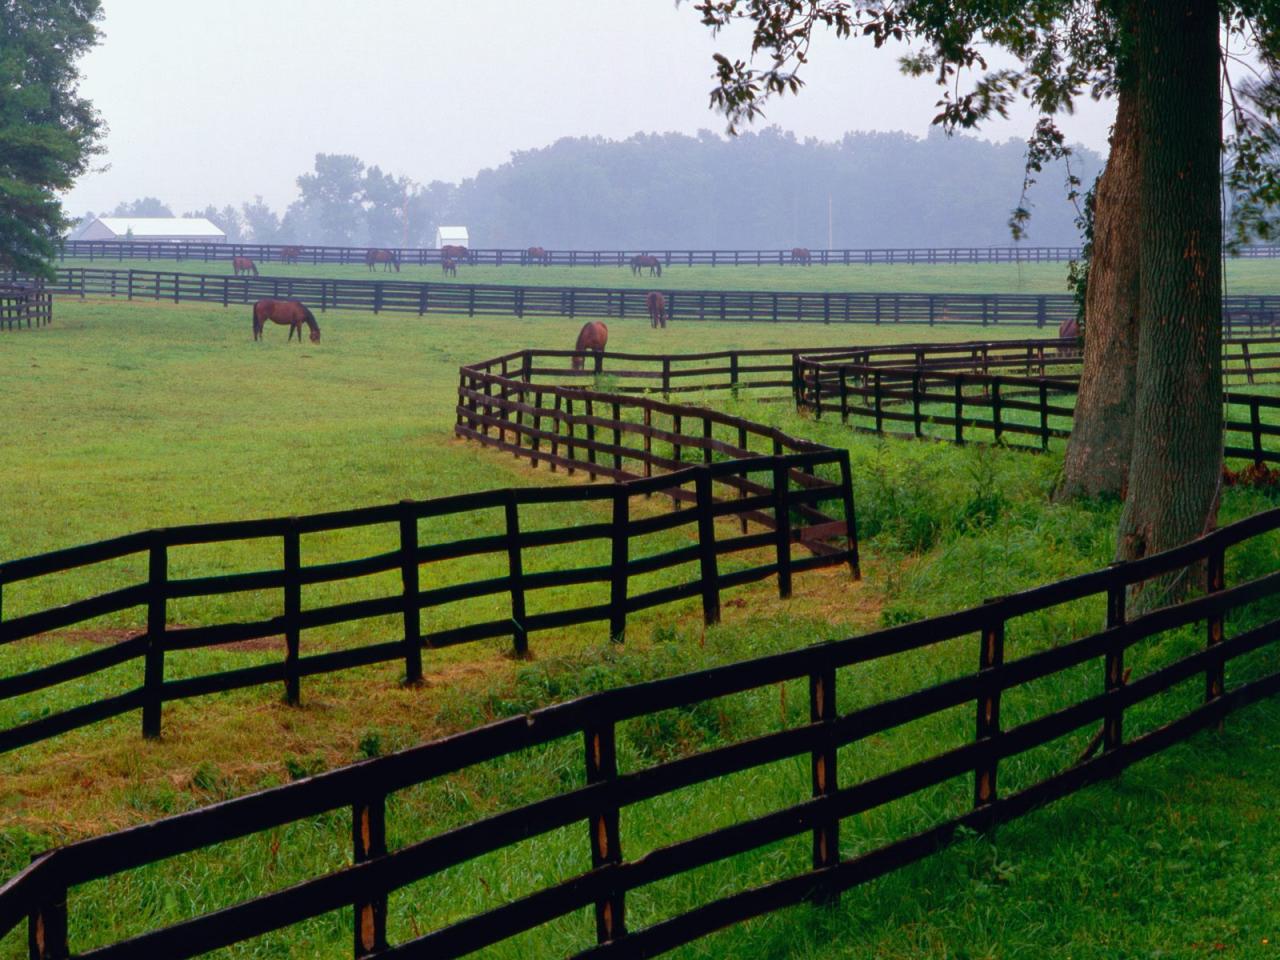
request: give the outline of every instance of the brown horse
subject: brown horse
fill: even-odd
[[[456,277],[457,275],[457,265],[456,261],[450,258],[444,258],[441,262],[442,270],[444,274]]]
[[[377,263],[383,264],[384,272],[389,272],[393,265],[396,272],[400,272],[400,267],[398,254],[388,249],[369,249],[366,254],[365,263],[370,271],[374,271]]]
[[[574,349],[577,353],[573,356],[571,364],[573,370],[583,370],[585,358],[582,352],[590,350],[599,354],[603,352],[607,342],[608,334],[608,327],[601,321],[590,321],[583,326],[578,336]]]
[[[238,276],[244,273],[252,273],[253,277],[258,277],[259,273],[255,263],[251,258],[242,256],[235,256],[232,261],[233,271],[234,275]]]
[[[664,295],[660,292],[654,291],[647,294],[646,305],[651,321],[651,327],[656,328],[660,327],[665,329],[667,325],[667,319]]]
[[[1064,340],[1077,340],[1077,345],[1059,347],[1055,352],[1058,357],[1070,358],[1080,356],[1082,351],[1079,345],[1080,329],[1078,321],[1075,317],[1069,317],[1061,322],[1058,331],[1058,338]]]
[[[533,246],[528,248],[527,253],[528,262],[539,265],[547,265],[550,261],[550,257],[547,251],[543,248],[539,246]]]
[[[283,263],[298,263],[302,250],[301,246],[283,246],[280,251],[280,261]]]
[[[442,259],[451,259],[455,261],[460,261],[466,259],[468,252],[467,247],[460,245],[445,245],[440,248],[440,252]]]
[[[289,341],[297,333],[299,344],[302,339],[302,327],[304,323],[310,328],[310,341],[315,343],[320,341],[320,329],[311,310],[298,300],[283,300],[263,299],[255,302],[252,315],[254,340],[262,339],[263,327],[268,320],[281,325],[290,326]]]
[[[811,254],[808,248],[794,247],[791,251],[791,263],[798,265],[810,266],[812,261]]]
[[[634,275],[639,275],[644,267],[648,267],[650,276],[661,276],[662,270],[661,262],[657,257],[650,255],[637,255],[631,259],[630,264],[632,271]]]

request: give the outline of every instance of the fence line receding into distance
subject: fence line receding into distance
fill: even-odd
[[[577,957],[651,957],[735,923],[805,901],[831,904],[846,890],[929,856],[972,830],[986,830],[1110,776],[1220,722],[1232,711],[1280,692],[1274,657],[1280,621],[1267,618],[1268,600],[1280,593],[1280,572],[1228,587],[1225,578],[1227,551],[1280,529],[1280,509],[1233,524],[1175,550],[991,600],[982,606],[869,634],[587,696],[307,779],[49,851],[0,888],[0,937],[26,917],[32,958],[68,957],[76,937],[75,887],[256,833],[259,844],[279,843],[279,826],[351,810],[351,864],[202,914],[198,908],[169,926],[114,935],[94,956],[186,958],[245,941],[337,910],[350,909],[354,956],[459,956],[556,921],[576,937]],[[402,790],[563,742],[579,744],[585,766],[579,786],[551,783],[544,799],[492,813],[474,813],[462,824],[428,836],[412,823],[401,846],[392,850],[386,825]],[[401,920],[410,903],[433,903],[430,889],[407,889],[481,856],[519,844],[565,843],[547,834],[577,825],[588,870],[535,879],[529,892],[432,929]],[[616,746],[623,723],[797,681],[808,684],[808,723],[783,716],[778,728],[706,747],[689,746],[675,759],[623,758]],[[755,785],[798,772],[778,764],[804,764],[803,789],[731,820],[646,847],[635,828],[646,803],[750,770]],[[928,649],[939,656],[953,644],[973,645],[977,668],[887,698],[867,689],[868,665]],[[1125,613],[1130,585],[1204,564],[1208,593],[1134,618]],[[738,858],[731,875],[743,877],[743,857],[788,840],[790,855],[754,861],[762,879],[703,883],[688,904],[654,898],[653,884]],[[949,712],[977,718],[958,742],[926,743],[904,755],[884,753],[885,738]],[[1045,611],[1080,602],[1105,611],[1098,630],[1051,645],[1036,631]],[[872,811],[884,811],[884,825],[848,844]],[[893,804],[919,796],[929,798],[895,821]],[[860,763],[861,750],[884,757],[882,764]],[[135,896],[128,884],[117,885],[113,900]]]
[[[64,295],[121,297],[156,301],[249,304],[263,298],[300,300],[320,311],[335,309],[380,313],[447,314],[648,320],[647,288],[611,288],[451,283],[382,279],[350,279],[297,276],[231,276],[159,271],[62,267],[49,290]],[[1056,327],[1077,315],[1077,301],[1069,294],[958,294],[841,292],[690,290],[662,289],[668,313],[673,322],[704,321],[1013,326]],[[1280,321],[1280,295],[1232,295],[1224,298],[1224,324],[1228,334],[1259,330],[1274,334]]]
[[[64,241],[60,257],[96,260],[154,259],[163,260],[225,260],[244,255],[262,263],[281,262],[312,264],[365,264],[370,247],[299,244],[265,244],[105,240],[97,241]],[[665,266],[743,266],[802,265],[803,259],[794,258],[792,248],[744,250],[663,250],[654,248],[626,250],[582,250],[546,249],[539,259],[526,248],[469,248],[463,262],[469,265],[514,266],[626,267],[636,255],[654,255]],[[808,249],[809,264],[851,266],[881,264],[925,265],[1064,262],[1080,258],[1080,248],[1073,246],[974,246],[935,248],[855,248],[828,250]],[[389,248],[406,265],[439,265],[443,256],[438,248]],[[1280,256],[1280,246],[1261,245],[1242,248],[1233,255],[1243,259],[1273,259]]]

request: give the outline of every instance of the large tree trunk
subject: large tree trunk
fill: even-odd
[[[1221,307],[1220,114],[1218,76],[1220,59],[1218,5],[1210,0],[1141,0],[1135,47],[1138,89],[1138,134],[1141,145],[1139,342],[1134,441],[1117,549],[1119,559],[1137,558],[1176,546],[1207,532],[1216,519],[1222,452]],[[1187,578],[1139,593],[1139,606],[1149,608],[1173,598],[1168,587],[1185,588]]]
[[[1097,187],[1094,202],[1094,230],[1085,303],[1085,336],[1083,366],[1072,431],[1065,457],[1062,481],[1055,495],[1058,500],[1104,495],[1125,496],[1133,439],[1138,344],[1140,185],[1142,178],[1137,121],[1137,83],[1127,81],[1120,88],[1107,165]]]

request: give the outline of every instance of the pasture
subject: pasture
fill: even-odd
[[[849,292],[977,293],[1066,293],[1066,263],[927,265],[781,266],[674,266],[664,269],[661,277],[634,275],[629,267],[595,267],[477,266],[459,265],[456,276],[445,275],[439,266],[403,265],[400,272],[385,272],[381,266],[372,273],[364,264],[291,264],[263,262],[257,264],[262,276],[278,276],[405,280],[453,283],[601,287],[636,289]],[[1227,260],[1226,292],[1232,294],[1280,294],[1280,260]],[[68,258],[57,263],[64,267],[126,268],[231,275],[231,260],[123,260],[111,258]]]
[[[726,594],[724,623],[703,632],[695,604],[638,615],[622,649],[591,627],[533,640],[534,663],[511,662],[497,643],[428,653],[424,688],[404,690],[387,667],[307,681],[301,709],[283,707],[272,692],[254,689],[173,706],[162,741],[141,742],[133,715],[0,758],[0,864],[6,877],[46,845],[181,810],[578,694],[934,614],[1108,562],[1116,505],[1052,506],[1046,502],[1061,456],[874,440],[748,397],[727,405],[793,433],[851,449],[866,580],[856,586],[839,570],[800,575],[791,601],[777,601],[769,583]],[[310,512],[552,480],[552,475],[451,437],[458,364],[523,347],[568,348],[580,324],[570,321],[320,315],[321,343],[287,344],[283,327],[252,343],[248,308],[59,300],[54,327],[0,339],[0,377],[22,389],[0,428],[0,560],[164,524]],[[683,956],[818,956],[835,940],[843,957],[1062,957],[1266,955],[1279,936],[1280,715],[1266,703],[1228,720],[1225,733],[1208,735],[1024,820],[846,895],[838,912],[801,908],[732,930],[682,951]],[[72,907],[78,948],[293,882],[343,862],[350,826],[341,816],[324,818],[86,887]],[[397,845],[578,781],[582,772],[571,744],[406,793],[389,811],[388,834]],[[395,940],[521,893],[532,877],[581,871],[581,843],[515,847],[414,885],[388,921]],[[807,792],[808,763],[787,761],[628,810],[642,849]],[[768,696],[727,697],[720,710],[677,711],[621,731],[622,766],[761,731],[808,707],[798,684]],[[653,330],[640,318],[610,324],[610,349],[639,352],[896,341],[901,330],[720,324]],[[734,860],[734,874],[712,868],[662,884],[633,902],[637,924],[764,876],[766,864],[807,857],[807,838]],[[842,751],[841,767],[856,776],[933,743],[969,736],[973,717],[959,713]],[[970,666],[971,647],[887,662],[866,675],[867,691],[843,687],[841,709]],[[308,957],[349,949],[350,909],[303,926],[300,937],[266,937],[225,956]],[[849,823],[842,838],[846,855],[958,801],[953,786]],[[937,289],[951,291],[973,267],[779,268],[762,286],[827,285],[875,271],[950,274]],[[459,280],[653,285],[629,272],[474,268]],[[122,623],[106,620],[97,634],[57,635],[0,649],[0,675],[41,662],[51,644],[87,649],[120,636]],[[493,956],[561,956],[583,944],[586,917],[494,949]],[[1098,610],[1082,609],[1030,625],[1017,642],[1041,647],[1096,621]],[[694,268],[687,285],[743,288],[765,269]],[[273,653],[255,648],[218,648],[190,654],[220,664],[252,664]],[[1270,505],[1260,492],[1227,490],[1225,520]],[[1229,583],[1277,565],[1274,543],[1229,570]],[[369,276],[364,267],[271,266],[269,272]],[[912,339],[991,337],[989,329],[911,329]],[[0,957],[23,955],[17,931],[0,942]],[[1039,691],[1050,700],[1097,684],[1082,672],[1073,691]],[[197,624],[216,610],[180,609],[183,624]],[[21,701],[0,706],[8,717],[45,706]],[[1062,267],[989,267],[1012,275]],[[22,594],[5,597],[5,615],[21,610]],[[1275,267],[1267,262],[1232,265],[1258,269],[1256,283]],[[998,279],[974,277],[974,289],[1000,289]],[[315,642],[340,645],[353,639],[337,631]],[[120,571],[90,569],[106,588]],[[882,278],[861,289],[909,289]]]

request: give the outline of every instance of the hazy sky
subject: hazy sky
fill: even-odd
[[[137,196],[156,195],[177,211],[248,200],[258,193],[279,209],[296,197],[295,176],[311,167],[316,152],[347,153],[420,182],[460,179],[506,160],[511,151],[543,146],[563,136],[596,135],[620,139],[636,132],[724,130],[724,119],[708,110],[712,51],[746,55],[745,32],[712,37],[690,5],[664,0],[287,0],[220,0],[215,4],[178,0],[105,0],[104,42],[83,61],[83,88],[109,123],[107,171],[88,174],[66,198],[69,212],[100,211]],[[836,138],[848,130],[902,130],[923,136],[935,111],[937,86],[898,74],[896,50],[824,35],[814,44],[802,94],[773,102],[767,120],[804,137]],[[1064,124],[1071,138],[1104,152],[1112,106],[1089,103]],[[982,131],[993,140],[1027,135],[1033,119],[1027,113]]]

